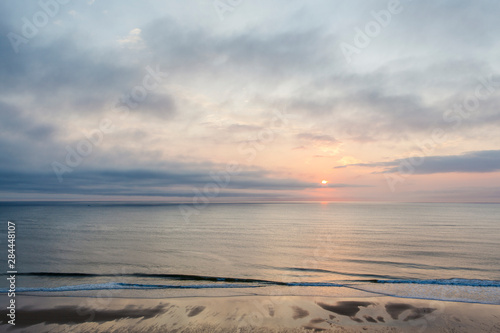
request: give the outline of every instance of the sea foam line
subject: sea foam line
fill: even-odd
[[[25,287],[17,288],[16,291],[21,292],[51,292],[74,291],[106,290],[127,289],[141,289],[145,290],[150,289],[199,289],[222,288],[256,288],[262,286],[256,285],[232,284],[215,284],[193,285],[160,285],[138,284],[133,284],[113,282],[97,284],[87,284],[53,287],[43,287],[33,288]],[[0,293],[4,293],[8,292],[8,289],[0,289]]]
[[[229,283],[209,284],[185,285],[170,285],[148,284],[136,284],[112,282],[96,284],[85,284],[65,286],[55,287],[40,287],[34,288],[24,287],[16,289],[19,292],[52,292],[75,291],[105,290],[130,289],[140,289],[144,290],[155,289],[211,289],[218,288],[222,289],[229,288],[256,288],[268,286],[268,284],[256,284],[252,285],[248,284],[233,284]],[[321,287],[343,287],[343,285],[332,283],[287,283],[287,286]],[[0,289],[0,293],[4,293],[8,292],[8,289]]]

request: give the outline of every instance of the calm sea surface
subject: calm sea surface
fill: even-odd
[[[69,296],[154,297],[222,295],[291,295],[372,296],[386,295],[500,304],[500,204],[390,204],[366,203],[211,204],[185,222],[177,205],[81,203],[47,204],[1,203],[0,211],[0,274],[7,272],[7,220],[16,222],[17,291],[28,294]],[[6,293],[6,279],[2,279],[0,292]]]

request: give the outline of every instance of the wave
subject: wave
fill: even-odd
[[[188,285],[161,285],[139,284],[135,284],[112,282],[97,284],[87,284],[53,287],[25,288],[27,287],[16,288],[16,292],[54,292],[77,291],[107,290],[132,289],[145,289],[143,290],[152,289],[200,289],[223,288],[255,288],[261,286],[255,285],[225,284]],[[0,293],[4,293],[8,292],[8,289],[0,289]]]
[[[141,289],[145,290],[152,289],[194,289],[235,288],[257,288],[265,286],[263,285],[235,284],[222,283],[218,284],[183,285],[169,285],[147,284],[136,284],[112,282],[96,284],[87,284],[53,287],[26,288],[26,287],[17,288],[15,292],[54,292],[77,291],[107,290],[130,289]],[[287,286],[319,286],[342,287],[342,285],[330,283],[288,283]],[[9,289],[0,289],[0,293],[7,293]]]
[[[413,279],[386,280],[376,280],[376,283],[395,284],[416,284],[439,285],[465,286],[482,287],[500,287],[500,281],[490,280],[470,279],[466,279],[454,278],[452,279],[429,279],[425,280]],[[374,282],[373,280],[368,282]]]
[[[178,281],[215,282],[213,283],[187,284],[153,284],[112,282],[93,284],[65,285],[63,286],[50,288],[46,287],[34,288],[19,288],[16,290],[20,292],[27,291],[66,291],[89,290],[116,289],[195,289],[218,288],[252,288],[270,286],[297,287],[343,287],[354,288],[360,284],[372,283],[381,284],[406,284],[439,285],[500,288],[500,281],[494,280],[468,279],[455,278],[449,279],[400,279],[396,278],[388,279],[331,280],[327,282],[305,282],[307,281],[288,282],[259,279],[193,275],[183,274],[139,273],[113,274],[81,273],[61,272],[23,272],[16,275],[23,276],[50,277],[67,281],[74,278],[101,278],[105,277],[112,278],[129,278],[144,279],[149,278],[157,280]],[[8,291],[7,289],[0,289],[0,293],[4,293]],[[137,282],[133,279],[126,282]]]
[[[176,274],[135,273],[113,274],[82,273],[47,272],[26,272],[24,273],[16,273],[20,276],[35,276],[44,277],[67,278],[80,278],[103,277],[126,277],[151,278],[173,280],[198,281],[228,282],[231,283],[258,283],[280,285],[285,285],[288,283],[268,280],[247,278],[236,278],[228,277],[206,276],[198,275]]]

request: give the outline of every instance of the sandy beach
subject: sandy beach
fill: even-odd
[[[81,297],[48,297],[18,296],[18,303],[22,304],[16,312],[16,327],[8,325],[4,319],[0,327],[0,331],[45,332],[301,332],[305,331],[326,332],[500,332],[500,305],[490,305],[383,297],[369,298],[302,297],[294,296],[198,297],[155,299],[93,298]],[[6,318],[5,310],[2,310],[2,318]]]

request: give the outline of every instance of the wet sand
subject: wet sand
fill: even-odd
[[[500,305],[491,305],[382,297],[370,298],[350,298],[282,296],[197,297],[153,299],[17,296],[16,327],[8,325],[5,319],[7,314],[5,310],[0,311],[0,315],[3,321],[0,327],[2,332],[161,332],[295,332],[495,332],[500,332]]]

